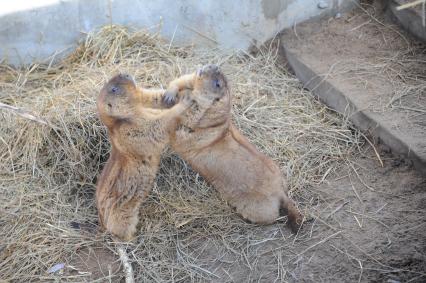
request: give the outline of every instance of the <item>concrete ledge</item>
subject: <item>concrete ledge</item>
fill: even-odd
[[[394,153],[400,154],[411,160],[416,168],[424,174],[426,174],[426,154],[417,150],[404,140],[403,136],[384,123],[382,119],[365,111],[358,105],[351,100],[349,96],[335,86],[322,75],[318,74],[306,63],[289,49],[284,46],[285,51],[289,64],[306,88],[310,90],[322,101],[331,108],[349,117],[350,121],[354,123],[358,128],[369,133],[391,148]]]

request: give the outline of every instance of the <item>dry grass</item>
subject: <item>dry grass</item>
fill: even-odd
[[[312,98],[294,77],[276,63],[277,56],[272,49],[267,48],[256,55],[240,54],[225,55],[213,50],[203,51],[172,47],[157,36],[143,31],[131,31],[114,25],[91,35],[66,59],[56,64],[39,64],[17,70],[5,65],[0,65],[0,102],[14,106],[44,121],[47,125],[17,115],[14,111],[0,110],[0,154],[2,162],[0,166],[0,278],[7,280],[45,280],[59,277],[72,281],[80,281],[95,277],[102,281],[114,280],[123,277],[122,271],[114,271],[114,263],[104,258],[100,260],[99,275],[83,273],[81,254],[86,250],[101,248],[108,250],[113,244],[107,235],[84,232],[70,228],[71,221],[97,224],[97,218],[94,197],[95,181],[108,155],[109,146],[105,130],[96,117],[95,99],[103,83],[116,72],[124,71],[134,75],[138,83],[147,87],[165,87],[169,81],[206,63],[220,64],[229,78],[233,96],[233,116],[237,125],[258,148],[276,160],[289,180],[292,193],[308,213],[312,200],[305,198],[314,185],[320,183],[357,151],[362,142],[357,131],[351,130],[346,120],[334,114]],[[242,263],[252,271],[262,268],[273,272],[279,281],[288,278],[285,262],[291,260],[293,237],[282,223],[265,227],[245,223],[225,204],[211,188],[178,157],[169,152],[164,156],[157,182],[149,199],[143,207],[140,236],[128,249],[129,256],[134,263],[136,282],[143,282],[229,280],[230,273],[238,278],[238,267],[230,263]],[[47,269],[59,262],[65,262],[67,267],[62,275],[46,274]],[[263,257],[266,242],[275,243],[270,247],[277,250],[268,260]],[[285,250],[290,258],[285,259]]]
[[[426,111],[426,44],[400,29],[396,22],[392,22],[383,13],[385,1],[362,1],[360,8],[364,13],[355,13],[348,21],[357,23],[355,28],[348,29],[348,39],[351,35],[353,40],[360,40],[362,46],[368,41],[371,51],[360,49],[364,53],[360,57],[356,41],[353,47],[351,56],[333,66],[328,75],[345,75],[364,87],[368,91],[376,92],[375,95],[388,96],[385,98],[381,97],[372,107],[378,112],[394,111],[403,113],[417,125],[424,126],[424,115]],[[404,0],[409,4],[417,1]],[[389,85],[390,89],[382,89]]]
[[[411,43],[407,47],[400,41],[394,38],[387,38],[389,45],[384,47],[380,55],[376,57],[365,59],[356,59],[348,60],[335,67],[332,73],[340,75],[348,73],[359,81],[359,83],[368,87],[372,78],[391,86],[391,91],[387,93],[390,98],[384,99],[375,105],[377,111],[387,111],[391,110],[398,111],[403,111],[407,113],[407,117],[415,116],[419,113],[426,113],[426,73],[425,69],[426,63],[426,45],[422,43]],[[400,49],[394,47],[396,41],[400,44]],[[396,36],[388,32],[387,36],[391,35]]]

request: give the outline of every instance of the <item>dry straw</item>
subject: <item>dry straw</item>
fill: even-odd
[[[211,63],[220,64],[229,79],[233,96],[233,116],[236,124],[259,149],[274,159],[288,178],[292,195],[300,202],[302,209],[308,212],[310,200],[303,199],[306,193],[355,153],[362,142],[359,133],[351,128],[345,120],[328,110],[308,94],[293,76],[277,62],[278,56],[272,47],[260,50],[257,55],[243,54],[226,55],[214,50],[207,51],[172,47],[155,34],[144,31],[132,31],[119,26],[109,26],[91,34],[60,63],[36,64],[17,70],[5,64],[0,66],[0,102],[19,110],[0,109],[0,159],[0,269],[1,279],[23,281],[52,279],[59,276],[68,281],[81,281],[98,278],[100,282],[122,278],[123,272],[117,267],[114,243],[106,234],[96,233],[97,218],[94,197],[96,178],[108,156],[109,146],[105,129],[98,120],[95,108],[96,97],[103,83],[116,72],[121,71],[134,75],[138,83],[146,87],[165,87],[169,81],[204,64]],[[251,259],[247,263],[252,270],[262,263],[258,244],[291,236],[287,228],[280,222],[267,228],[245,223],[221,200],[213,189],[209,186],[178,157],[167,151],[164,157],[156,185],[141,212],[142,222],[138,239],[127,250],[134,269],[136,282],[193,281],[218,280],[227,276],[226,269],[220,269],[212,263],[229,263],[236,259]],[[51,267],[64,261],[65,266],[58,274],[45,273]],[[282,280],[286,275],[285,266],[271,263],[271,268],[277,268]],[[85,224],[89,229],[78,230],[71,227],[71,221]],[[291,253],[291,241],[284,241],[279,248]],[[104,256],[89,257],[95,250],[102,250]],[[35,119],[20,116],[19,113],[31,113]]]

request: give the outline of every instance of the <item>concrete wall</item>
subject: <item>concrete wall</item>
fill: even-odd
[[[87,32],[109,23],[129,25],[135,27],[153,27],[162,22],[162,35],[169,40],[173,39],[174,44],[190,44],[194,43],[201,46],[218,46],[223,49],[246,49],[253,44],[257,45],[272,37],[281,30],[304,20],[321,15],[334,15],[352,5],[355,0],[228,0],[94,0],[36,0],[32,1],[14,0],[9,2],[22,3],[17,11],[0,7],[0,57],[15,65],[38,61],[54,54],[59,54],[75,47],[77,40]],[[47,6],[31,7],[36,3],[42,1],[48,2]]]

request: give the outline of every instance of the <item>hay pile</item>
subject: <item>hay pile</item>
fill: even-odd
[[[271,49],[265,49],[256,55],[242,54],[224,55],[217,51],[197,51],[190,48],[178,48],[145,31],[133,31],[117,26],[109,26],[91,35],[71,54],[60,63],[36,64],[24,69],[17,70],[5,65],[0,65],[0,102],[14,106],[33,114],[40,122],[23,118],[13,111],[0,110],[0,155],[2,161],[0,165],[0,278],[7,280],[45,280],[59,277],[72,281],[79,281],[98,278],[102,281],[121,278],[122,272],[114,267],[116,257],[109,261],[107,256],[98,260],[102,266],[96,266],[90,270],[84,268],[83,252],[101,248],[108,253],[113,244],[108,236],[73,229],[70,225],[72,221],[97,224],[94,196],[96,178],[108,156],[109,147],[105,129],[98,120],[95,109],[96,96],[104,82],[118,71],[131,73],[140,85],[147,87],[166,87],[169,81],[206,63],[220,64],[228,77],[233,95],[233,116],[237,125],[257,147],[278,162],[289,181],[293,195],[308,213],[311,202],[309,191],[355,153],[362,142],[359,133],[351,129],[346,121],[333,113],[316,101],[303,89],[298,81],[276,62],[277,54]],[[128,253],[134,264],[136,281],[200,281],[217,279],[215,260],[228,263],[245,257],[254,250],[248,248],[248,242],[259,242],[278,237],[285,239],[292,236],[282,222],[268,227],[250,225],[241,220],[218,196],[211,188],[178,157],[169,152],[164,157],[156,185],[142,212],[142,222],[139,239],[129,246]],[[46,272],[53,264],[66,263],[61,275]],[[271,263],[270,268],[277,269],[276,263]],[[290,249],[281,244],[281,249]]]

